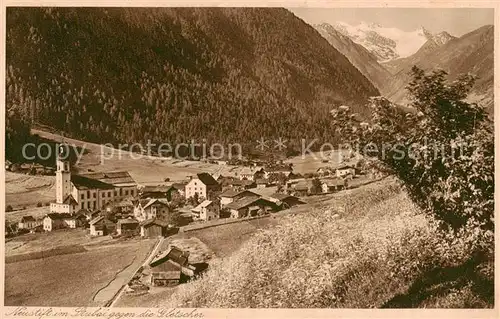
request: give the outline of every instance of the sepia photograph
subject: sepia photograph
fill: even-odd
[[[5,35],[3,172],[4,251],[3,300],[6,316],[125,318],[127,314],[113,315],[110,309],[148,308],[152,317],[202,318],[204,309],[252,308],[313,309],[495,309],[495,235],[494,231],[495,129],[495,8],[491,7],[299,7],[126,7],[119,7],[5,6]]]

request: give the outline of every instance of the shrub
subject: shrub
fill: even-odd
[[[37,205],[37,207],[43,207],[43,206],[42,202],[38,202]]]
[[[394,105],[383,97],[372,98],[369,105],[372,115],[370,123],[363,123],[345,107],[332,112],[337,132],[345,136],[349,136],[352,142],[361,144],[362,149],[367,150],[366,145],[383,147],[383,151],[367,152],[363,154],[377,160],[372,163],[398,177],[403,183],[413,201],[419,205],[422,210],[440,221],[442,227],[456,230],[466,225],[488,229],[493,229],[494,193],[494,142],[491,122],[483,108],[474,103],[464,101],[474,83],[474,77],[467,75],[459,78],[451,84],[445,82],[446,71],[437,71],[427,74],[415,67],[412,70],[413,80],[408,87],[415,112],[410,112]]]
[[[7,205],[5,211],[8,212],[12,212],[13,211],[13,207],[11,205]]]

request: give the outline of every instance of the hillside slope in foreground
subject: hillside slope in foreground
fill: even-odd
[[[479,238],[454,236],[445,240],[437,235],[436,229],[419,211],[395,182],[387,179],[368,186],[338,194],[337,198],[326,202],[331,207],[284,218],[281,224],[273,228],[261,231],[243,245],[239,251],[227,258],[216,261],[204,277],[194,282],[178,287],[172,296],[161,301],[161,306],[176,307],[273,307],[296,308],[323,307],[334,308],[383,308],[387,307],[404,308],[422,307],[475,308],[493,308],[493,256],[482,256],[471,259],[470,244]]]

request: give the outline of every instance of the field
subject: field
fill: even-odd
[[[35,207],[39,201],[44,204],[54,200],[56,192],[55,187],[55,176],[35,176],[5,171],[5,195],[6,205],[10,205],[15,209],[20,209],[24,206],[29,207]]]
[[[136,269],[149,252],[152,242],[145,242],[140,244],[136,243],[125,245],[120,245],[90,249],[86,252],[48,257],[48,258],[30,260],[5,264],[5,306],[63,306],[67,307],[88,306],[103,306],[129,278],[123,278],[118,285],[113,285],[114,290],[102,292],[107,287],[113,284],[115,278],[124,270],[129,270],[129,276],[131,276],[129,268]]]
[[[116,242],[106,237],[97,237],[93,238],[88,235],[87,232],[81,229],[64,229],[56,231],[31,234],[26,234],[12,238],[5,243],[5,254],[7,258],[13,255],[26,254],[36,252],[44,251],[63,246],[69,246],[76,245],[89,246],[109,242],[111,243]]]
[[[19,222],[22,217],[28,215],[30,215],[37,219],[37,218],[41,218],[45,216],[49,212],[50,208],[49,206],[44,206],[42,207],[32,207],[25,209],[15,210],[10,212],[6,212],[5,215],[5,221],[8,223],[15,223]]]
[[[11,306],[21,305],[28,306],[97,306],[104,305],[128,280],[145,259],[155,241],[151,240],[126,240],[112,239],[107,236],[103,237],[91,238],[81,228],[72,230],[61,230],[45,233],[27,234],[16,237],[5,243],[5,288],[5,304]]]
[[[81,172],[85,172],[89,169],[95,171],[109,171],[122,170],[129,171],[132,177],[140,184],[160,183],[164,182],[164,178],[169,178],[173,181],[186,179],[187,175],[193,175],[200,172],[220,172],[227,175],[236,167],[206,163],[196,161],[178,160],[178,159],[142,156],[139,154],[129,152],[124,150],[122,151],[105,146],[72,139],[64,138],[65,142],[80,147],[84,148],[89,152],[82,156],[81,161],[77,163],[77,167]],[[32,132],[50,140],[61,141],[60,135],[38,130],[33,130]]]

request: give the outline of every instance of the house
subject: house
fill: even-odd
[[[181,268],[173,262],[168,260],[155,266],[150,268],[151,274],[151,282],[150,282],[152,286],[174,286],[180,283],[181,275]]]
[[[231,218],[239,218],[259,215],[266,214],[277,209],[276,204],[270,201],[263,198],[246,197],[232,202],[225,206],[226,209],[229,210]]]
[[[193,263],[189,262],[189,258],[190,254],[189,251],[184,251],[174,246],[170,245],[166,253],[162,253],[150,263],[150,267],[156,267],[168,261],[179,267],[181,271],[181,273],[189,277],[193,277],[200,272],[206,269],[206,264],[197,262]]]
[[[43,222],[43,229],[46,231],[52,231],[57,229],[68,228],[77,228],[77,222],[74,216],[70,214],[64,213],[49,213],[44,217]]]
[[[288,178],[289,178],[293,171],[291,165],[281,164],[273,164],[265,166],[264,171],[268,174],[264,177],[268,178],[270,175],[275,174],[283,174]]]
[[[241,190],[245,190],[253,188],[257,187],[255,181],[251,180],[244,180],[234,179],[230,179],[225,181],[226,185],[233,188]]]
[[[168,223],[165,221],[157,219],[150,219],[143,221],[140,225],[140,231],[141,237],[150,238],[162,237],[166,237],[168,234]]]
[[[132,218],[128,218],[124,219],[119,219],[117,223],[116,224],[116,230],[118,235],[133,233],[137,230],[139,226],[139,222],[136,220]]]
[[[303,180],[292,186],[292,194],[295,196],[303,197],[309,195],[311,192],[312,184],[311,182],[306,180]]]
[[[336,178],[334,179],[326,179],[322,181],[322,192],[325,193],[335,192],[346,188],[347,186],[347,180],[345,180],[340,178]]]
[[[195,266],[190,265],[188,261],[189,253],[188,251],[183,251],[172,245],[167,252],[162,254],[150,263],[151,271],[151,285],[175,285],[180,281],[182,274],[191,277],[195,275],[197,270]]]
[[[304,204],[305,203],[298,198],[298,197],[286,194],[279,193],[275,193],[270,196],[269,195],[269,199],[282,209],[287,209],[297,205]]]
[[[11,161],[7,160],[5,160],[5,170],[7,170],[7,171],[11,169],[12,163]]]
[[[194,215],[194,220],[201,220],[206,221],[215,219],[219,218],[220,210],[220,205],[213,201],[208,200],[204,200],[204,201],[194,208],[193,207],[192,211]]]
[[[90,227],[90,235],[93,236],[104,236],[113,233],[116,229],[116,224],[111,221],[103,216],[99,216],[95,218],[89,223]]]
[[[241,180],[254,180],[254,176],[256,172],[253,168],[249,167],[244,167],[240,169],[239,172],[235,172],[235,177],[236,177]]]
[[[77,213],[72,216],[74,218],[76,225],[76,227],[86,227],[88,224],[87,216],[85,214],[81,213]]]
[[[243,191],[236,189],[229,189],[220,194],[220,201],[221,207],[223,207],[232,202],[239,199],[246,197],[253,197],[258,198],[261,196],[257,194],[248,190],[243,190]]]
[[[130,198],[125,198],[125,199],[115,204],[114,206],[116,209],[118,213],[125,214],[133,214],[134,208],[134,201],[133,199],[129,197]]]
[[[256,184],[257,188],[265,188],[269,186],[270,184],[269,180],[264,178],[261,178],[256,180]]]
[[[172,186],[160,185],[156,185],[158,186],[145,186],[141,189],[139,193],[139,197],[142,199],[151,198],[165,198],[169,201],[171,201],[172,195],[172,193],[177,189]]]
[[[37,222],[33,216],[23,216],[18,224],[18,229],[31,229],[37,226]]]
[[[355,168],[351,166],[347,165],[342,165],[344,166],[337,167],[335,173],[336,171],[336,177],[340,178],[343,177],[350,175],[353,177],[355,176],[356,172]]]
[[[336,174],[335,170],[331,167],[321,167],[317,169],[316,172],[320,177],[333,175]]]
[[[150,219],[160,218],[166,215],[170,212],[170,208],[167,199],[160,199],[154,198],[152,199],[145,199],[139,200],[137,204],[134,209],[134,216],[138,221],[142,221]]]
[[[206,173],[199,173],[188,182],[186,186],[186,198],[192,198],[196,193],[198,197],[211,200],[212,199],[210,194],[216,193],[222,190],[220,185],[210,174]]]

